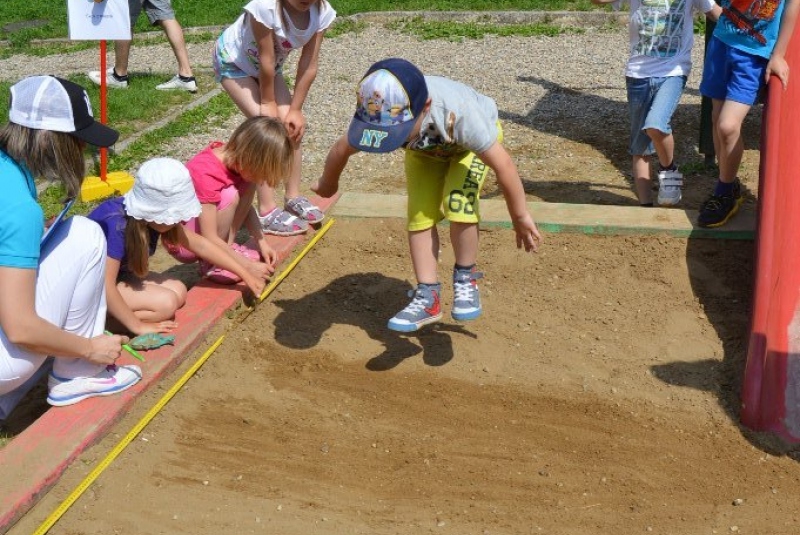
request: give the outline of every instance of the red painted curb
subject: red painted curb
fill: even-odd
[[[83,451],[104,437],[111,428],[132,406],[138,396],[158,383],[164,377],[180,365],[191,352],[199,346],[205,336],[222,316],[241,302],[244,285],[221,286],[203,281],[194,286],[189,292],[186,305],[176,314],[179,324],[174,345],[146,352],[146,363],[131,360],[142,367],[144,377],[137,385],[118,395],[99,398],[91,398],[72,406],[52,408],[0,450],[0,481],[4,481],[5,490],[0,498],[0,533],[5,533],[55,484],[66,469]],[[297,246],[313,236],[313,231],[303,235],[283,238],[275,236],[268,236],[269,243],[277,250],[279,264],[283,263]],[[313,202],[327,213],[338,198],[338,194],[330,199],[314,198]]]

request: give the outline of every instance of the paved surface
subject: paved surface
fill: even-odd
[[[181,327],[176,334],[176,345],[147,352],[143,380],[133,388],[115,396],[89,399],[76,405],[49,410],[32,425],[0,450],[0,478],[5,489],[0,497],[0,533],[4,533],[45,493],[51,488],[66,469],[84,450],[104,437],[131,407],[138,396],[156,385],[183,362],[203,341],[205,336],[228,310],[238,306],[242,300],[242,286],[224,287],[201,282],[190,290],[186,306],[179,311],[177,318]],[[574,231],[597,234],[651,234],[660,233],[681,237],[753,239],[755,222],[754,214],[742,213],[721,230],[698,229],[693,223],[697,212],[672,209],[545,203],[532,203],[528,204],[542,232]],[[337,217],[405,217],[405,199],[401,196],[347,193],[336,199],[314,199],[327,213]],[[504,202],[500,200],[481,200],[482,214],[485,224],[510,225]],[[278,252],[280,264],[285,264],[296,248],[314,235],[308,235],[289,238],[274,238],[271,242]]]

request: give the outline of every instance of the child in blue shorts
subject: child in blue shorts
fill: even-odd
[[[698,221],[700,227],[717,227],[725,224],[737,212],[743,201],[740,184],[737,175],[744,151],[741,129],[744,119],[772,74],[778,76],[785,88],[788,82],[789,69],[785,56],[794,28],[800,3],[796,0],[767,0],[761,3],[750,0],[723,0],[721,17],[708,44],[700,91],[703,95],[712,99],[713,138],[719,166],[719,179],[711,196],[701,205]]]
[[[675,144],[671,126],[671,118],[678,105],[691,69],[691,51],[694,43],[692,14],[694,10],[700,11],[713,20],[718,20],[721,8],[712,0],[650,2],[639,0],[630,0],[630,53],[625,72],[631,130],[629,151],[632,157],[632,171],[637,197],[642,206],[653,206],[649,157],[655,153],[658,160],[658,205],[673,206],[681,202],[683,178],[674,160]],[[619,0],[591,0],[596,4],[612,3],[617,9]]]
[[[386,153],[404,146],[408,199],[408,232],[411,258],[418,284],[410,304],[388,321],[388,328],[409,333],[442,317],[440,300],[441,290],[437,272],[439,248],[439,236],[435,225],[445,218],[450,222],[450,235],[455,255],[453,274],[454,292],[452,315],[458,321],[476,319],[482,312],[477,283],[481,275],[476,268],[478,248],[479,195],[489,168],[494,171],[505,198],[515,232],[517,246],[529,252],[538,250],[541,236],[527,208],[525,193],[516,167],[507,151],[501,146],[502,134],[498,121],[498,111],[494,100],[461,83],[437,76],[424,76],[414,65],[403,59],[391,58],[373,64],[358,85],[356,111],[347,133],[338,139],[328,153],[322,176],[312,190],[324,197],[332,196],[338,189],[339,178],[350,157],[358,152]]]

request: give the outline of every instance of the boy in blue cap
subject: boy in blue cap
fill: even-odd
[[[516,235],[517,247],[529,252],[538,250],[541,236],[527,208],[526,197],[517,169],[509,154],[501,145],[502,133],[494,100],[459,82],[436,76],[425,76],[411,63],[403,59],[391,58],[373,64],[358,85],[356,111],[347,133],[336,141],[327,156],[322,176],[312,189],[321,196],[328,197],[336,193],[340,176],[350,157],[358,151],[384,153],[404,147],[408,198],[408,232],[411,257],[418,285],[411,295],[412,301],[389,321],[388,327],[394,331],[410,332],[442,318],[440,301],[441,289],[437,272],[439,245],[437,222],[448,219],[455,258],[453,274],[454,293],[452,317],[460,321],[476,319],[482,312],[477,281],[483,275],[476,270],[480,214],[479,195],[489,168],[494,171],[504,196]]]

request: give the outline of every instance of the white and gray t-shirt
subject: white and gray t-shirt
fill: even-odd
[[[629,25],[630,43],[630,56],[626,69],[626,76],[636,78],[664,77],[669,76],[688,76],[691,69],[691,52],[694,41],[693,22],[692,13],[694,9],[705,14],[714,7],[714,0],[630,0],[630,21]]]
[[[408,150],[422,151],[432,156],[445,158],[466,150],[479,154],[489,149],[498,138],[498,110],[494,100],[478,92],[469,86],[449,79],[437,76],[424,76],[431,101],[430,111],[422,120],[419,138],[408,142],[405,146]]]

